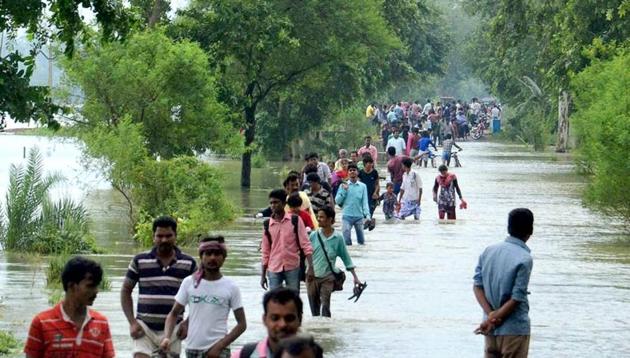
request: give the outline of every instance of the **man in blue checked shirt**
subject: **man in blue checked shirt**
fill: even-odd
[[[480,256],[474,277],[474,294],[484,313],[483,321],[474,333],[485,335],[485,357],[513,357],[518,358],[527,357],[530,338],[530,326],[528,297],[528,285],[533,264],[530,250],[526,244],[533,231],[534,216],[530,210],[525,208],[520,208],[510,211],[508,219],[508,232],[510,236],[503,242],[487,247]]]
[[[355,163],[348,164],[348,182],[341,184],[335,198],[336,203],[342,208],[342,229],[344,240],[347,245],[352,245],[351,236],[352,227],[354,227],[356,232],[358,245],[364,245],[364,236],[363,227],[365,222],[371,218],[368,200],[368,194],[366,185],[358,180],[358,168]]]

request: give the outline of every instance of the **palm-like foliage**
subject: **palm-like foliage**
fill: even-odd
[[[18,165],[11,165],[9,173],[10,177],[8,190],[6,196],[4,215],[0,211],[0,242],[5,250],[20,251],[33,251],[42,253],[92,251],[94,246],[89,234],[87,213],[83,206],[68,199],[63,199],[54,203],[49,199],[49,190],[64,179],[58,174],[52,174],[44,176],[42,157],[38,149],[33,148],[29,153],[26,166]]]

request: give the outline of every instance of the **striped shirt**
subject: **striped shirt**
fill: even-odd
[[[25,354],[30,357],[40,357],[63,358],[75,357],[79,358],[114,357],[115,354],[107,318],[103,315],[93,310],[89,309],[82,326],[78,330],[76,325],[63,310],[62,303],[58,303],[55,307],[40,313],[32,320],[24,350]]]
[[[326,206],[331,206],[330,198],[331,194],[327,190],[322,187],[317,193],[312,192],[310,188],[306,192],[311,202],[312,207],[314,212],[317,213],[318,211]]]
[[[134,285],[139,282],[139,292],[136,318],[142,321],[151,329],[157,331],[163,331],[165,320],[174,303],[174,298],[177,293],[183,279],[196,271],[197,267],[195,260],[190,256],[183,253],[175,247],[176,257],[168,266],[163,266],[157,255],[157,249],[153,247],[151,251],[136,255],[131,262],[125,278]],[[178,318],[178,322],[182,320],[182,314]]]

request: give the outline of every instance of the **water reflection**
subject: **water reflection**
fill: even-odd
[[[536,357],[624,356],[630,352],[630,342],[627,338],[630,321],[630,249],[623,225],[582,207],[579,193],[584,183],[573,171],[570,159],[550,153],[531,153],[519,146],[488,143],[463,143],[465,150],[461,156],[464,167],[455,170],[470,209],[458,212],[457,224],[445,225],[438,223],[436,206],[430,199],[430,189],[436,173],[434,169],[419,169],[424,185],[422,221],[384,224],[381,209],[377,209],[377,229],[366,234],[366,247],[352,246],[350,251],[361,279],[370,284],[358,303],[348,302],[349,288],[332,296],[332,319],[312,318],[305,307],[304,330],[315,334],[326,350],[326,357],[478,357],[482,353],[483,339],[471,333],[482,316],[472,294],[472,272],[481,249],[504,238],[507,212],[517,206],[530,207],[536,215],[534,235],[529,243],[534,259],[530,298],[532,325],[531,356]],[[223,169],[228,195],[245,215],[220,231],[226,236],[231,251],[223,271],[241,287],[249,328],[235,346],[263,338],[265,331],[261,321],[263,292],[258,285],[259,256],[258,247],[262,231],[261,222],[251,215],[259,208],[265,206],[269,189],[280,186],[279,169],[254,169],[252,189],[242,192],[238,186],[240,170],[238,161],[213,161]],[[113,291],[100,293],[94,307],[108,316],[119,356],[129,356],[131,347],[126,320],[120,310],[118,291],[130,258],[142,249],[131,242],[124,219],[125,206],[121,198],[106,187],[97,185],[84,196],[94,218],[93,226],[100,244],[110,254],[98,256],[112,280]],[[0,294],[4,308],[0,312],[0,329],[12,330],[23,340],[32,315],[48,306],[42,270],[44,260],[0,254]],[[45,164],[55,166],[57,158],[72,172],[76,169],[65,156],[76,159],[76,149],[57,143]],[[5,137],[0,137],[3,147],[0,163],[0,192],[4,192],[8,158],[5,154]],[[196,256],[192,248],[184,250]],[[304,286],[302,296],[307,303]]]

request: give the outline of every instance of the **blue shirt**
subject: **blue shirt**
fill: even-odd
[[[530,254],[530,250],[522,240],[510,236],[504,242],[490,246],[480,255],[478,264],[475,270],[474,285],[483,288],[485,296],[493,310],[497,310],[510,299],[520,302],[513,312],[504,321],[501,325],[494,329],[491,335],[497,336],[510,335],[530,335],[530,320],[528,314],[529,309],[528,298],[528,285],[533,264],[533,260]]]
[[[349,188],[345,190],[341,184],[335,198],[336,203],[342,208],[342,213],[344,217],[361,218],[370,218],[370,212],[369,208],[367,188],[365,184],[358,181],[354,183],[350,179],[347,183]]]
[[[433,144],[431,138],[427,137],[423,137],[419,140],[418,145],[418,149],[421,151],[426,151],[429,149],[429,145]]]

